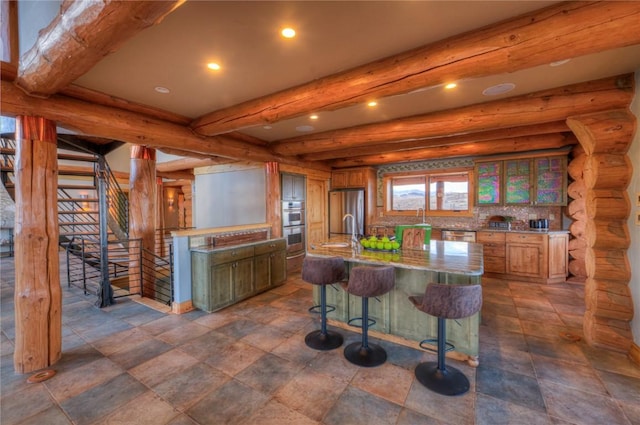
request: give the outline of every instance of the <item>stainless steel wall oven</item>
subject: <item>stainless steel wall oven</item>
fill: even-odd
[[[296,201],[286,200],[282,202],[283,237],[286,241],[287,270],[292,271],[300,269],[306,252],[305,230],[305,206],[304,201]]]
[[[305,219],[304,202],[300,201],[283,201],[282,206],[282,213],[283,227],[295,226],[299,226],[304,225]]]

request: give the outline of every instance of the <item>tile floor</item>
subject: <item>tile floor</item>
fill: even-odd
[[[1,424],[148,424],[152,425],[215,424],[368,424],[528,424],[640,424],[640,370],[623,355],[590,348],[582,341],[572,342],[561,336],[565,333],[581,335],[581,317],[584,309],[580,285],[546,285],[485,279],[480,342],[480,366],[476,369],[456,361],[448,361],[465,372],[471,381],[471,391],[460,397],[447,397],[434,394],[417,382],[412,371],[418,362],[436,357],[420,350],[383,342],[389,356],[387,363],[377,368],[360,368],[345,361],[340,348],[329,352],[315,352],[304,345],[304,334],[317,328],[318,318],[306,312],[311,302],[311,287],[294,275],[282,286],[237,305],[212,314],[195,311],[181,316],[162,313],[126,298],[110,308],[98,309],[80,292],[63,287],[63,358],[52,367],[58,374],[44,383],[27,384],[27,375],[14,374],[12,360],[14,332],[13,286],[13,259],[1,259],[0,316]],[[343,331],[347,343],[359,339],[359,334]]]

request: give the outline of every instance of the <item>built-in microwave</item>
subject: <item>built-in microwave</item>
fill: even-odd
[[[294,201],[284,201],[283,206],[282,215],[283,227],[295,226],[299,226],[304,225],[305,219],[304,202]]]

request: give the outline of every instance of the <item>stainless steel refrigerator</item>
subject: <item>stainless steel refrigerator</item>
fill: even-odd
[[[364,235],[365,203],[365,192],[361,189],[346,189],[344,190],[334,190],[329,192],[329,237],[342,234],[347,235],[352,235],[352,223],[355,223],[356,235]],[[349,218],[345,220],[344,218],[347,213],[353,215],[353,220]]]

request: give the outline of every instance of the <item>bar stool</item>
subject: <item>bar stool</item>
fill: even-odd
[[[351,269],[349,280],[345,290],[350,294],[362,297],[362,338],[361,342],[354,342],[345,347],[344,354],[346,359],[354,364],[365,367],[373,367],[381,365],[386,361],[387,357],[386,351],[379,345],[368,343],[368,329],[369,325],[368,306],[368,301],[370,297],[375,297],[383,295],[392,290],[395,284],[395,268],[391,266],[374,267],[372,266],[360,266]]]
[[[466,393],[469,389],[469,380],[461,371],[451,366],[447,367],[445,363],[446,339],[445,319],[461,319],[472,315],[480,310],[482,303],[482,289],[480,285],[454,285],[429,283],[423,296],[410,296],[409,298],[415,307],[429,315],[437,317],[437,362],[425,362],[418,364],[415,370],[415,376],[422,385],[439,394],[452,396]],[[450,344],[450,350],[454,347]]]
[[[344,280],[346,275],[344,261],[341,257],[333,257],[323,258],[306,256],[303,261],[302,271],[301,276],[303,280],[309,283],[320,286],[321,294],[320,293],[321,302],[320,306],[321,322],[321,329],[313,331],[306,335],[305,340],[306,345],[313,349],[326,351],[340,347],[343,343],[343,339],[342,335],[336,332],[327,330],[326,319],[327,310],[326,299],[326,286],[340,281]],[[318,306],[313,306],[308,311],[315,311]],[[334,306],[330,312],[336,308]]]

